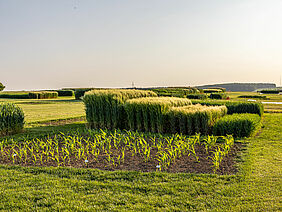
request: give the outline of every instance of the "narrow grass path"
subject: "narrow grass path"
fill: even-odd
[[[256,203],[256,210],[261,211],[261,210],[268,211],[282,211],[282,204],[281,206],[282,199],[282,177],[282,128],[281,124],[282,118],[282,113],[277,113],[275,114],[264,114],[264,125],[263,132],[257,136],[253,138],[249,139],[249,144],[245,162],[242,167],[246,177],[245,183],[246,187],[246,191],[250,196],[246,199],[251,198],[251,202],[252,201]]]
[[[281,124],[282,114],[264,114],[264,128],[261,134],[248,140],[247,148],[242,157],[241,172],[236,175],[225,176],[196,174],[143,173],[139,172],[119,171],[114,172],[84,169],[24,167],[12,166],[0,166],[0,210],[7,211],[95,211],[99,210],[106,211],[281,211],[281,158],[282,128]]]

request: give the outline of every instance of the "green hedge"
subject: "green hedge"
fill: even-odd
[[[215,100],[192,100],[192,103],[195,104],[207,105],[208,106],[224,105],[226,106],[228,111],[227,112],[228,114],[239,113],[248,113],[257,114],[261,116],[263,115],[263,113],[264,109],[262,104],[258,102],[254,102],[238,101],[233,101]]]
[[[106,90],[94,90],[86,92],[83,98],[86,110],[86,117],[90,128],[119,128],[123,129],[127,127],[127,116],[124,109],[124,104],[126,100],[134,98],[147,97],[158,96],[154,92],[150,91],[137,90],[121,89],[110,89]]]
[[[185,96],[187,97],[185,98],[192,99],[207,99],[207,95],[205,94],[189,94]]]
[[[224,93],[211,93],[209,96],[210,99],[226,99],[227,97],[228,96]]]
[[[80,89],[76,89],[74,93],[75,93],[75,99],[77,100],[81,100],[81,96],[82,98],[86,92],[92,90],[92,88],[84,88]]]
[[[206,135],[210,133],[212,127],[217,120],[227,114],[227,110],[226,106],[213,106],[191,105],[193,106],[179,107],[174,107],[169,110],[165,115],[165,122],[166,120],[164,132],[169,133],[180,133],[188,135],[192,135],[198,133]]]
[[[211,89],[203,89],[203,92],[206,93],[219,93],[224,91],[221,89],[209,88]]]
[[[8,94],[10,93],[1,94],[0,92],[0,98],[4,98],[15,99],[29,99],[29,94],[27,93],[20,93],[18,94],[14,93]]]
[[[252,95],[241,95],[243,96],[238,96],[238,98],[245,98],[258,99],[267,99],[267,97],[266,96]]]
[[[173,97],[147,97],[144,98],[131,99],[127,101],[124,106],[127,115],[128,125],[129,129],[150,132],[157,132],[161,133],[164,132],[165,118],[164,114],[172,107],[177,107],[184,106],[193,104],[189,99]]]
[[[37,91],[39,92],[35,91],[37,92],[30,92],[29,94],[29,98],[32,99],[46,99],[57,98],[58,96],[58,92],[44,91]]]
[[[10,103],[3,103],[5,104],[0,104],[0,135],[7,135],[19,132],[23,129],[24,125],[24,114],[22,109],[14,104]]]
[[[258,92],[261,92],[259,93],[268,94],[278,94],[281,92],[278,90],[262,90]]]
[[[59,97],[64,96],[70,96],[70,97],[74,96],[74,91],[72,90],[57,90],[58,94]]]
[[[254,114],[231,114],[233,115],[228,115],[218,120],[215,124],[213,128],[213,134],[216,135],[222,136],[227,135],[232,135],[235,137],[248,137],[253,134],[260,125],[261,119],[260,115]]]

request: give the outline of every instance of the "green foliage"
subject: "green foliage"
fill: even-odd
[[[28,94],[30,99],[46,99],[57,98],[58,96],[58,92],[46,91],[37,91],[35,92],[31,92]]]
[[[242,96],[238,96],[238,98],[245,98],[258,99],[264,99],[264,100],[268,98],[266,96],[252,95],[240,95]]]
[[[124,106],[125,110],[127,114],[127,118],[129,127],[129,129],[150,132],[157,132],[161,133],[164,132],[165,122],[165,113],[172,107],[179,107],[188,105],[192,105],[191,100],[185,98],[169,97],[149,97],[145,98],[132,99],[128,100]]]
[[[76,89],[74,92],[76,101],[77,100],[82,100],[80,99],[84,96],[85,92],[92,90],[92,88],[82,88],[80,89]]]
[[[207,105],[208,106],[225,105],[227,108],[227,112],[228,114],[239,113],[250,113],[257,114],[261,116],[263,115],[263,113],[264,109],[262,104],[258,102],[254,102],[238,101],[233,101],[215,100],[192,100],[192,103],[195,104]]]
[[[213,134],[216,135],[232,135],[235,137],[248,137],[252,135],[260,125],[261,119],[260,115],[254,114],[231,114],[233,115],[228,115],[218,120],[215,124],[213,128]]]
[[[209,96],[210,99],[226,99],[227,97],[228,96],[224,93],[211,93]]]
[[[122,128],[120,129],[126,128],[127,124],[127,116],[124,110],[124,104],[126,100],[134,98],[157,96],[154,92],[150,91],[137,90],[121,89],[109,89],[107,90],[93,90],[86,93],[83,98],[86,110],[86,117],[90,128]]]
[[[10,103],[3,103],[5,104],[0,104],[0,135],[7,135],[19,132],[23,129],[24,125],[24,114],[22,109],[14,104]]]
[[[181,107],[172,107],[165,115],[165,120],[166,120],[164,132],[169,133],[180,133],[188,135],[192,135],[198,133],[206,135],[210,132],[211,128],[218,119],[226,115],[227,111],[226,106],[210,106],[194,105],[189,106]]]
[[[198,93],[199,94],[190,94],[186,95],[186,98],[191,99],[207,99],[207,95],[206,94],[202,94]]]
[[[4,90],[5,86],[0,82],[0,91]]]
[[[57,90],[59,98],[61,96],[74,96],[74,91],[72,90]]]

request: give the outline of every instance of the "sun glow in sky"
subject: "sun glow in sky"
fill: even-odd
[[[133,80],[136,87],[159,86],[196,85],[229,82],[272,82],[278,85],[282,71],[282,0],[276,0],[141,0],[28,0],[0,0],[0,80],[8,90],[39,89],[70,87],[130,87]]]

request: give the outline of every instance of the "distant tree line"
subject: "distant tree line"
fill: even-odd
[[[258,89],[265,89],[272,88],[276,88],[276,84],[272,83],[224,83],[222,84],[215,84],[209,85],[197,86],[198,89],[202,89],[217,88],[219,87],[227,89],[225,90],[227,91],[235,91],[233,92],[240,91],[254,91]]]

